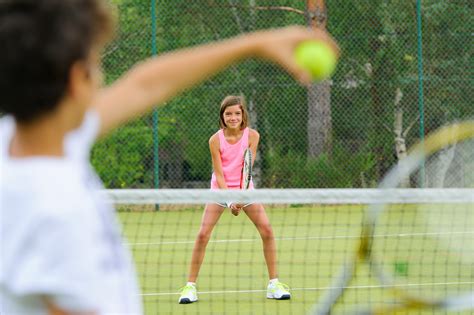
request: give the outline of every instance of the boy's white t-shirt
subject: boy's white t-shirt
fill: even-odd
[[[16,126],[13,118],[8,116],[0,119],[0,314],[47,314],[43,296],[47,296],[59,307],[68,311],[92,311],[98,314],[141,314],[142,310],[137,281],[131,257],[121,238],[119,225],[112,207],[98,196],[98,190],[103,186],[89,163],[89,152],[99,130],[99,116],[93,110],[87,114],[81,127],[67,135],[64,143],[65,158],[39,157],[20,159],[11,159],[8,154],[8,148]]]

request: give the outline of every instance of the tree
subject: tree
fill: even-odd
[[[183,170],[160,169],[160,176],[175,177],[177,186],[181,186],[180,180],[202,181],[202,185],[207,185],[212,171],[207,140],[218,129],[218,105],[226,94],[242,93],[247,96],[253,124],[261,134],[260,157],[262,187],[348,187],[373,186],[397,160],[395,152],[396,142],[403,138],[407,149],[418,140],[417,123],[408,134],[405,129],[419,116],[416,9],[415,1],[397,0],[390,1],[378,0],[365,1],[237,0],[214,1],[208,0],[157,0],[157,32],[158,54],[180,48],[231,37],[248,31],[300,24],[310,23],[326,25],[341,46],[342,54],[330,86],[316,85],[309,90],[299,85],[280,68],[259,60],[247,61],[233,66],[202,84],[180,95],[159,110],[160,165],[164,168],[172,162],[175,168],[182,164]],[[468,44],[472,9],[467,0],[451,1],[425,0],[422,4],[423,31],[424,111],[426,134],[448,122],[474,116],[470,78],[472,48]],[[145,117],[121,128],[96,147],[92,159],[101,176],[110,187],[153,187],[153,153],[150,147],[152,130],[151,117]],[[110,0],[118,5],[120,27],[117,38],[105,51],[104,68],[107,82],[111,82],[134,64],[151,55],[150,2],[135,0]],[[403,113],[395,111],[393,97],[398,88],[403,94]],[[394,129],[394,111],[399,122]],[[327,20],[325,5],[330,15]],[[404,151],[399,142],[400,153]]]
[[[308,148],[308,158],[315,158],[319,156],[323,153],[330,153],[332,148],[332,130],[331,107],[330,97],[331,93],[331,88],[329,79],[322,82],[313,83],[308,89],[308,94],[307,98],[308,106],[308,122],[307,126]],[[327,22],[327,12],[324,0],[307,0],[306,5],[307,24],[312,28],[325,30]]]

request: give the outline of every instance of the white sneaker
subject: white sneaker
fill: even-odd
[[[282,300],[287,300],[291,298],[291,294],[289,291],[289,286],[279,281],[273,284],[270,283],[267,288],[267,298],[271,299]]]
[[[196,286],[191,284],[188,284],[180,289],[181,295],[179,299],[179,304],[187,304],[195,302],[198,300]]]

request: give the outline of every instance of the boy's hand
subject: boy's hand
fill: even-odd
[[[304,85],[308,85],[312,82],[310,73],[296,64],[295,53],[296,46],[303,41],[310,40],[315,40],[324,41],[332,47],[335,53],[339,56],[339,48],[336,42],[329,34],[322,30],[312,30],[305,27],[295,26],[285,28],[259,32],[249,35],[258,43],[256,53],[257,56],[274,62],[278,64],[286,70]]]

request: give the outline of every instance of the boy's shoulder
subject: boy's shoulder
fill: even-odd
[[[4,179],[0,185],[0,190],[9,208],[14,208],[26,216],[49,215],[58,216],[68,215],[78,212],[82,212],[81,205],[88,203],[88,195],[81,178],[81,174],[76,164],[68,161],[57,161],[46,159],[44,161],[40,160],[35,160],[30,163],[22,163],[22,165],[15,165],[4,172]]]

